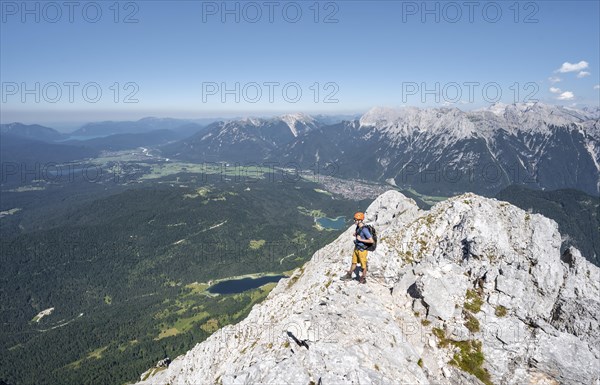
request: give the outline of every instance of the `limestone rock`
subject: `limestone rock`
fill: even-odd
[[[377,251],[369,255],[370,279],[366,285],[338,279],[351,263],[353,225],[336,240],[317,252],[309,262],[290,279],[281,280],[263,303],[255,306],[244,321],[223,328],[141,384],[279,384],[283,383],[362,384],[404,383],[417,384],[547,384],[600,384],[600,269],[586,261],[575,248],[560,254],[561,238],[556,223],[540,215],[527,213],[505,202],[466,194],[438,203],[428,211],[419,210],[415,202],[391,190],[376,199],[366,211],[367,220],[377,227],[380,242]],[[484,357],[478,371],[464,372],[455,361]]]

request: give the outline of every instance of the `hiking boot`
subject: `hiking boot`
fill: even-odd
[[[366,284],[366,277],[362,276],[364,277],[360,277],[359,282],[359,283],[364,284]]]
[[[352,275],[349,273],[347,273],[341,277],[340,280],[344,281],[351,280],[352,280]]]

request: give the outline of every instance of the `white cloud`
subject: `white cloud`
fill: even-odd
[[[596,85],[593,87],[593,88],[597,90],[598,89],[600,89],[600,84]]]
[[[574,94],[570,91],[566,91],[562,93],[556,98],[559,100],[571,100],[574,98]]]
[[[578,73],[577,78],[582,78],[586,76],[589,76],[590,74],[591,73],[586,71],[582,71]]]
[[[588,62],[584,61],[580,61],[579,63],[571,64],[573,63],[566,62],[562,64],[561,68],[555,71],[556,72],[564,73],[581,71],[582,70],[587,68],[588,66]]]
[[[559,93],[562,91],[558,88],[554,87],[550,87],[549,91],[552,93]]]
[[[552,84],[553,82],[553,84],[561,81],[561,78],[557,77],[549,77],[548,79]]]

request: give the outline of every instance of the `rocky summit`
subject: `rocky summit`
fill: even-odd
[[[556,223],[540,215],[526,212],[505,202],[466,193],[439,203],[427,211],[420,210],[412,200],[395,191],[387,191],[368,207],[366,221],[378,229],[379,245],[369,256],[369,271],[367,284],[339,279],[350,266],[353,227],[349,228],[337,240],[315,253],[311,260],[289,278],[281,280],[265,301],[255,306],[244,321],[223,328],[182,356],[175,359],[167,369],[144,374],[142,384],[531,384],[600,384],[600,269],[586,261],[576,249],[570,248],[561,254],[561,237]]]

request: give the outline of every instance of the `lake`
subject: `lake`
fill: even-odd
[[[71,140],[82,141],[84,141],[97,138],[101,138],[109,136],[115,134],[106,134],[102,135],[92,135],[86,136],[76,135],[72,135],[66,138],[56,141],[59,142],[63,142]]]
[[[334,219],[325,217],[319,218],[316,220],[319,225],[326,229],[339,230],[343,229],[348,226],[345,222],[345,216],[341,216]]]
[[[257,288],[267,283],[274,282],[278,282],[282,278],[287,277],[283,275],[278,275],[276,276],[267,276],[256,278],[246,278],[229,280],[220,282],[208,288],[208,292],[215,294],[229,294],[240,293],[245,291],[251,289]]]

